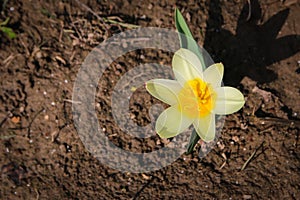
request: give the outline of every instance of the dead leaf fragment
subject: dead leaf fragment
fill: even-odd
[[[13,116],[11,119],[12,122],[15,123],[15,124],[20,122],[20,117],[18,116]]]
[[[256,93],[263,97],[264,102],[267,103],[271,100],[271,93],[267,91],[261,89],[256,86],[255,86],[252,91],[255,93]]]

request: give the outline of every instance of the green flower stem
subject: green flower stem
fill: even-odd
[[[190,139],[187,150],[186,154],[191,154],[193,151],[196,144],[197,144],[200,139],[200,138],[196,131],[194,130],[196,129],[194,129],[190,138]]]

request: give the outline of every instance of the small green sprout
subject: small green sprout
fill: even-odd
[[[0,31],[1,31],[7,35],[10,39],[12,39],[16,38],[17,35],[16,34],[13,30],[12,28],[8,27],[7,26],[8,23],[10,19],[8,16],[5,21],[0,23]]]

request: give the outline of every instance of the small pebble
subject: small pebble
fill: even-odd
[[[233,136],[232,139],[234,142],[238,142],[239,140],[238,136]]]
[[[19,110],[21,113],[24,112],[24,107],[22,105],[19,109]]]
[[[51,102],[51,105],[54,106],[55,106],[55,102]]]
[[[243,195],[243,199],[251,199],[253,197],[250,195]]]
[[[89,39],[91,39],[95,36],[94,35],[93,33],[89,33],[88,36]]]
[[[149,180],[151,177],[147,175],[143,174],[142,173],[142,177],[146,180]]]
[[[49,118],[49,115],[45,115],[44,118],[46,120],[50,119]]]
[[[186,13],[186,18],[189,23],[191,20],[191,15],[188,13]]]
[[[69,152],[67,153],[71,152],[72,148],[70,145],[66,145],[65,148],[66,148],[66,152]]]
[[[40,51],[39,50],[36,54],[36,58],[39,59],[43,56],[42,55]]]

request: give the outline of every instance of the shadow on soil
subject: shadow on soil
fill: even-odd
[[[245,4],[240,14],[237,24],[236,35],[234,35],[229,31],[222,28],[223,22],[223,18],[219,0],[211,0],[209,8],[209,18],[207,22],[206,38],[203,46],[212,56],[215,62],[221,61],[224,63],[227,73],[225,73],[224,82],[230,85],[237,85],[245,75],[260,83],[267,83],[276,79],[277,75],[266,67],[270,65],[296,54],[300,49],[300,35],[290,35],[277,38],[278,34],[285,22],[289,13],[289,9],[286,9],[277,13],[269,19],[263,24],[261,24],[261,20],[262,16],[261,12],[261,8],[257,0],[251,1],[251,7],[249,4]]]

